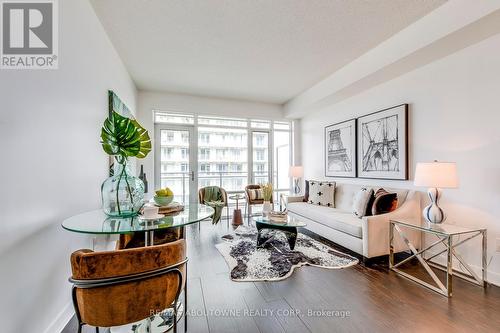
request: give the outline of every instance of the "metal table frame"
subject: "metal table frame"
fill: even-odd
[[[427,227],[409,224],[404,222],[391,220],[389,231],[389,268],[398,274],[430,289],[447,297],[452,297],[452,281],[453,275],[480,286],[485,287],[487,283],[486,278],[487,272],[486,268],[487,244],[487,229],[477,228],[454,227],[458,230],[450,232],[434,229],[436,226]],[[482,273],[480,278],[466,262],[464,258],[457,252],[456,247],[470,240],[475,238],[480,235],[482,236],[482,257],[481,255]],[[409,241],[401,227],[417,230],[423,234],[430,234],[436,236],[437,240],[424,248],[417,250],[415,246]],[[433,285],[399,269],[399,267],[415,257],[425,269],[437,286]],[[411,251],[412,255],[395,264],[394,255],[394,229],[399,235]],[[447,262],[445,267],[430,260],[446,252]],[[440,280],[430,266],[446,271],[446,280],[445,284]],[[439,251],[426,258],[424,254],[440,244],[444,245],[445,249]],[[467,272],[466,274],[453,268],[453,258],[456,258],[460,264]],[[458,235],[467,235],[466,238],[455,243],[453,241],[453,237]]]

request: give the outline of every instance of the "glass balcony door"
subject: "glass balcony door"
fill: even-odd
[[[197,193],[198,188],[196,171],[197,161],[197,142],[193,126],[182,126],[158,124],[155,127],[155,183],[156,189],[168,187],[174,192],[174,200],[181,203],[198,202]]]
[[[270,162],[272,157],[270,147],[272,147],[270,140],[270,135],[269,131],[261,131],[251,130],[251,153],[252,166],[251,183],[258,184],[271,182],[271,166]]]
[[[211,186],[219,186],[223,188],[228,192],[242,192],[248,181],[248,130],[238,128],[201,126],[197,128],[198,134],[198,184],[200,187]]]

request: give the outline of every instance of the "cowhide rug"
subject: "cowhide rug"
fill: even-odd
[[[356,258],[336,250],[306,235],[299,232],[294,251],[290,250],[284,231],[268,230],[263,230],[260,237],[264,242],[263,247],[256,248],[257,229],[240,226],[235,233],[223,236],[223,242],[216,245],[216,247],[225,259],[230,269],[231,280],[244,282],[257,281],[276,281],[285,279],[290,276],[295,268],[305,265],[314,266],[329,269],[340,269],[355,265],[359,262]]]

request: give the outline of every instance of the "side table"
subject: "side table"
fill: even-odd
[[[486,278],[487,234],[487,230],[483,228],[470,228],[449,224],[433,224],[427,223],[421,226],[411,224],[400,221],[392,221],[391,219],[389,233],[390,252],[389,259],[389,268],[399,274],[411,280],[443,295],[447,297],[452,297],[452,277],[455,275],[465,280],[483,287],[486,287]],[[478,276],[465,260],[458,252],[456,247],[478,236],[482,236],[481,276]],[[420,263],[425,269],[437,286],[435,286],[397,268],[413,258],[417,258]],[[422,249],[418,250],[408,239],[403,232],[404,228],[410,228],[418,230],[422,232],[422,236],[427,235],[435,236],[438,239],[426,246],[422,243]],[[397,263],[394,260],[394,231],[396,231],[412,252],[411,256]],[[430,266],[446,271],[446,279],[445,284],[440,280]],[[446,252],[446,266],[440,265],[430,260]],[[456,258],[460,264],[467,272],[466,273],[453,269],[453,258]],[[431,253],[429,257],[424,256],[439,244],[443,244],[445,248],[437,251],[437,253]],[[457,239],[464,235],[464,239]]]
[[[236,207],[233,212],[232,223],[233,226],[238,226],[243,224],[242,214],[241,213],[241,209],[239,209],[238,201],[243,199],[246,197],[240,194],[236,194],[236,195],[229,196],[229,198],[236,201]]]

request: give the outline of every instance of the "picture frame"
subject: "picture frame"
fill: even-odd
[[[324,152],[325,174],[326,177],[342,177],[355,178],[357,175],[357,159],[356,155],[357,145],[357,119],[351,119],[343,122],[330,125],[325,127],[324,138]]]
[[[402,180],[408,180],[408,104],[403,104],[375,112],[358,118],[357,125],[357,130],[359,134],[357,144],[357,173],[359,178]]]

